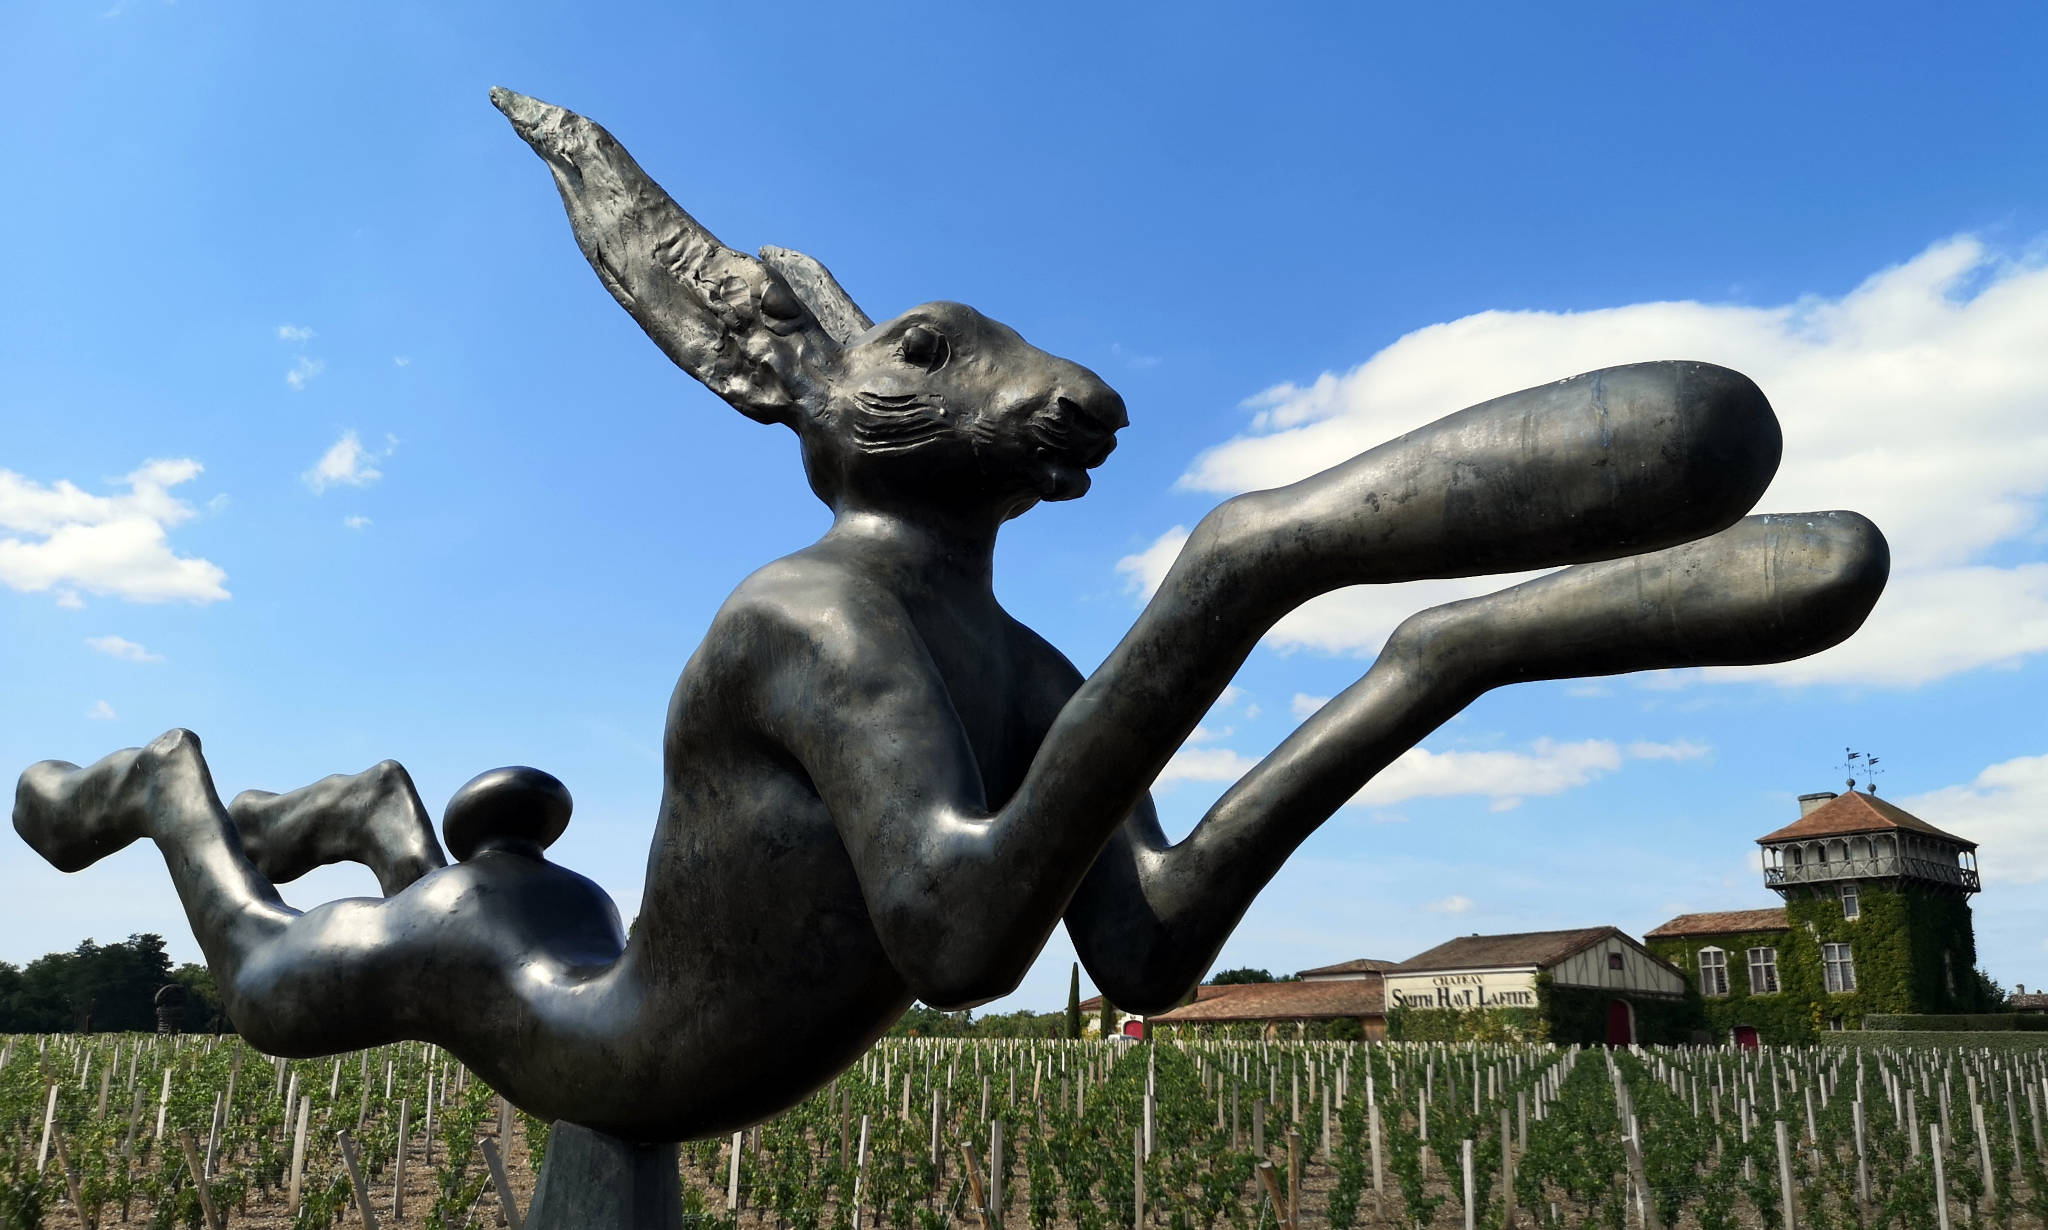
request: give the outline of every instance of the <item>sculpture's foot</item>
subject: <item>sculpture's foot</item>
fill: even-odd
[[[634,1144],[559,1120],[551,1128],[544,1162],[525,1222],[526,1230],[683,1230],[677,1144]]]
[[[290,882],[319,866],[342,862],[358,862],[373,870],[385,895],[392,896],[446,863],[412,781],[401,765],[387,760],[359,774],[331,776],[309,786],[283,794],[257,790],[242,791],[228,807],[246,855],[261,874],[275,883]]]
[[[18,835],[54,866],[67,873],[80,870],[150,834],[151,805],[169,779],[209,787],[195,734],[175,729],[144,747],[125,749],[84,768],[62,761],[40,761],[21,774],[12,818]]]

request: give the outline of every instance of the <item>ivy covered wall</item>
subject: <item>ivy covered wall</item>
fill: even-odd
[[[1702,997],[1703,1012],[1716,1041],[1726,1041],[1735,1026],[1753,1026],[1765,1044],[1810,1042],[1838,1019],[1842,1029],[1858,1029],[1865,1014],[1970,1012],[1988,1009],[1975,970],[1974,936],[1968,899],[1950,894],[1864,882],[1859,885],[1860,917],[1845,919],[1838,892],[1831,885],[1800,891],[1786,901],[1790,930],[1647,939],[1649,949],[1686,972],[1700,991],[1699,950],[1713,946],[1726,952],[1729,994]],[[1833,994],[1826,990],[1821,944],[1848,943],[1853,958],[1857,990]],[[1753,947],[1776,947],[1779,990],[1775,993],[1751,993],[1747,951]]]
[[[1596,1045],[1606,1043],[1608,1003],[1616,998],[1628,1001],[1633,1009],[1636,1043],[1672,1045],[1689,1043],[1704,1024],[1696,998],[1675,999],[1591,988],[1554,986],[1547,974],[1537,979],[1539,1009],[1544,1015],[1548,1029],[1548,1040],[1561,1045]]]

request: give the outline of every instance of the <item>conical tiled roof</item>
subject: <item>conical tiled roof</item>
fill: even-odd
[[[1974,850],[1978,844],[1944,831],[1877,796],[1851,790],[1842,794],[1798,819],[1793,823],[1757,839],[1758,844],[1865,833],[1904,830],[1940,838]]]

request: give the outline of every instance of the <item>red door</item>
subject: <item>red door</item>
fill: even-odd
[[[1606,1040],[1609,1045],[1627,1045],[1633,1043],[1632,1016],[1630,1005],[1625,1000],[1614,1000],[1609,1002],[1607,1014],[1607,1035]]]
[[[1733,1028],[1733,1040],[1737,1046],[1746,1049],[1756,1049],[1760,1046],[1758,1032],[1755,1027],[1739,1025]]]

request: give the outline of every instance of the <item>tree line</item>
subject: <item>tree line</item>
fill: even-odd
[[[0,1034],[155,1031],[158,1026],[155,998],[159,990],[174,983],[185,990],[180,1029],[186,1032],[216,1032],[232,1029],[221,1011],[210,973],[204,966],[188,963],[174,967],[161,934],[141,933],[119,942],[102,945],[89,938],[70,951],[47,954],[20,967],[0,960]]]

